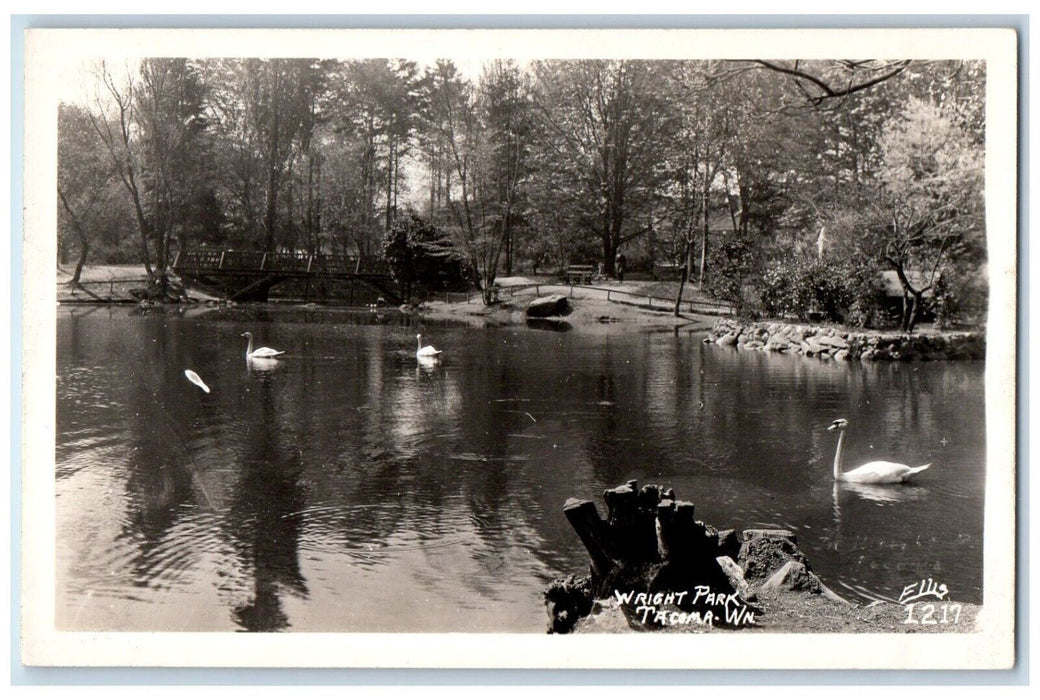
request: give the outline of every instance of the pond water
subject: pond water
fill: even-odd
[[[981,603],[985,432],[982,363],[837,363],[704,345],[700,334],[639,332],[607,326],[564,332],[543,328],[472,328],[356,312],[259,306],[145,314],[135,308],[59,308],[57,330],[57,627],[70,630],[385,632],[545,632],[542,590],[553,577],[587,571],[587,556],[561,511],[567,497],[593,498],[604,515],[601,493],[630,479],[674,487],[679,498],[695,502],[698,518],[719,528],[780,527],[792,529],[825,584],[854,600],[897,599],[904,586],[928,576],[947,584],[955,601]],[[836,488],[830,472],[837,437],[825,427],[838,416],[849,419],[845,468],[873,459],[934,464],[914,485]],[[245,330],[286,355],[263,365],[244,360]],[[414,355],[417,331],[445,352],[439,365],[419,365]],[[213,391],[207,394],[184,378],[186,368],[196,371]]]

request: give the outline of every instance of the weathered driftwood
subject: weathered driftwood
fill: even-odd
[[[736,558],[740,544],[735,532],[727,531],[722,535],[713,528],[695,519],[694,503],[676,500],[674,490],[646,484],[641,490],[634,479],[626,484],[603,492],[608,514],[604,521],[591,500],[568,499],[564,507],[564,513],[588,552],[590,560],[590,576],[580,579],[573,577],[555,583],[545,592],[552,632],[566,632],[590,606],[592,599],[609,598],[627,593],[688,593],[673,604],[681,612],[712,613],[716,619],[725,620],[725,606],[747,605],[745,598],[747,588],[734,573],[739,567],[725,567],[720,557]],[[710,591],[711,595],[696,595],[694,591]]]

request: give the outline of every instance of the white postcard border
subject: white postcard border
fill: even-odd
[[[31,30],[26,35],[23,279],[22,548],[22,661],[29,666],[143,666],[372,668],[573,668],[730,669],[734,668],[943,669],[1009,668],[1014,658],[1015,591],[1016,283],[1017,68],[1015,34],[1011,29],[913,29],[533,30],[340,30],[201,29]],[[964,634],[838,635],[814,634],[607,635],[419,634],[72,633],[55,630],[55,522],[54,475],[55,411],[56,105],[79,61],[93,57],[130,58],[158,55],[203,57],[286,56],[453,58],[460,61],[499,57],[530,58],[748,58],[757,57],[981,58],[987,60],[987,110],[986,187],[990,296],[986,374],[987,468],[984,526],[984,604],[978,631]]]

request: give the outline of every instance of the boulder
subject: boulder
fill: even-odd
[[[576,619],[570,629],[577,633],[589,633],[598,634],[630,632],[634,629],[641,629],[638,616],[629,621],[623,608],[614,597],[592,602],[588,615]]]
[[[738,335],[733,332],[729,332],[719,338],[715,341],[717,345],[724,346],[732,346],[737,344]]]
[[[555,633],[565,633],[570,631],[581,617],[589,614],[593,604],[592,587],[590,576],[577,576],[571,575],[564,579],[558,579],[553,581],[543,595],[546,603],[549,617],[549,631]]]
[[[793,560],[788,562],[778,570],[761,585],[758,590],[767,593],[805,592],[817,595],[821,595],[831,601],[851,605],[849,602],[825,586],[806,563]]]
[[[791,560],[805,562],[806,558],[797,545],[795,533],[787,530],[771,530],[754,529],[745,531],[737,562],[743,567],[745,578],[749,580],[760,580],[766,578]]]
[[[818,337],[818,342],[822,345],[838,349],[846,349],[850,346],[847,341],[839,335],[827,335]]]
[[[817,336],[810,336],[805,339],[802,344],[803,352],[807,355],[817,355],[824,351],[825,346],[820,343]]]
[[[759,590],[763,592],[775,593],[791,591],[804,591],[812,593],[821,593],[821,585],[819,580],[803,562],[791,560],[787,562],[775,572],[760,586]]]
[[[571,311],[567,296],[558,294],[538,298],[531,301],[526,310],[527,317],[541,318],[566,315]]]

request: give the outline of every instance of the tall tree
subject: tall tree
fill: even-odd
[[[59,247],[63,252],[68,248],[71,231],[79,243],[79,255],[70,285],[78,284],[90,251],[93,237],[91,232],[97,229],[107,210],[114,204],[111,187],[115,176],[112,164],[91,124],[90,114],[83,107],[61,103],[58,114],[58,166],[57,189],[59,201]]]
[[[212,87],[209,104],[219,143],[222,181],[232,219],[245,243],[271,251],[280,247],[294,249],[300,244],[298,237],[301,227],[305,232],[304,247],[312,247],[317,234],[314,221],[314,192],[319,156],[313,149],[315,128],[324,117],[326,78],[330,62],[310,59],[226,59],[209,65],[207,77]],[[303,217],[295,215],[301,209]]]
[[[426,103],[425,85],[416,63],[403,60],[367,59],[347,62],[343,65],[336,80],[336,137],[353,145],[349,148],[359,157],[361,192],[353,197],[359,201],[357,226],[366,231],[365,253],[382,239],[383,232],[389,229],[397,212],[399,192],[402,186],[402,166],[415,144],[416,134]]]
[[[136,72],[128,70],[125,76],[117,77],[103,62],[98,69],[99,89],[90,117],[92,126],[104,145],[116,174],[130,196],[140,238],[140,255],[147,272],[164,286],[169,272],[171,244],[178,232],[183,229],[190,206],[198,191],[198,169],[205,159],[201,154],[206,121],[202,113],[204,88],[194,64],[184,59],[163,59],[143,60]]]
[[[492,259],[497,263],[499,250],[497,237],[489,234],[483,196],[486,184],[488,153],[487,135],[478,112],[475,86],[460,75],[452,61],[439,60],[426,76],[430,91],[429,127],[436,136],[446,160],[446,174],[445,199],[451,222],[449,229],[466,256],[472,270],[477,277],[474,281],[481,289],[486,289],[493,280]]]
[[[478,103],[487,134],[489,165],[489,195],[493,200],[492,216],[502,242],[506,275],[512,275],[514,256],[514,236],[521,214],[523,191],[521,185],[531,171],[530,153],[534,136],[533,107],[530,82],[514,62],[497,60],[485,66],[479,88]]]
[[[875,228],[882,259],[896,273],[904,291],[904,309],[901,326],[904,331],[912,331],[916,324],[925,294],[934,287],[943,267],[949,260],[967,256],[978,265],[984,252],[983,229],[983,152],[951,116],[931,101],[912,98],[903,112],[886,127],[882,140],[883,165],[879,173],[879,196],[874,207]],[[911,270],[919,272],[916,280],[910,275]]]
[[[546,125],[547,140],[541,146],[548,151],[543,163],[553,162],[563,176],[560,182],[571,190],[568,201],[576,207],[576,225],[599,240],[605,270],[612,273],[619,246],[652,230],[654,206],[665,171],[661,166],[665,146],[677,127],[672,111],[668,109],[665,86],[665,67],[661,62],[585,60],[579,61],[544,61],[534,64],[539,115]]]
[[[430,105],[428,122],[430,153],[440,154],[439,170],[430,172],[444,178],[441,188],[442,197],[450,222],[449,229],[468,259],[487,303],[491,301],[490,291],[504,253],[507,267],[511,266],[512,233],[519,217],[518,202],[521,181],[527,169],[531,122],[530,102],[526,84],[515,63],[493,62],[486,67],[477,86],[462,78],[453,63],[440,60],[429,72]]]
[[[703,286],[707,270],[708,248],[714,189],[725,164],[724,159],[731,136],[732,120],[727,112],[717,107],[726,97],[719,73],[720,66],[718,61],[675,62],[669,74],[673,108],[677,112],[678,126],[667,153],[668,170],[671,177],[665,186],[668,216],[662,228],[670,232],[672,239],[672,261],[681,265],[680,282],[676,295],[674,313],[678,316],[684,285],[692,277],[699,248],[699,284]]]

